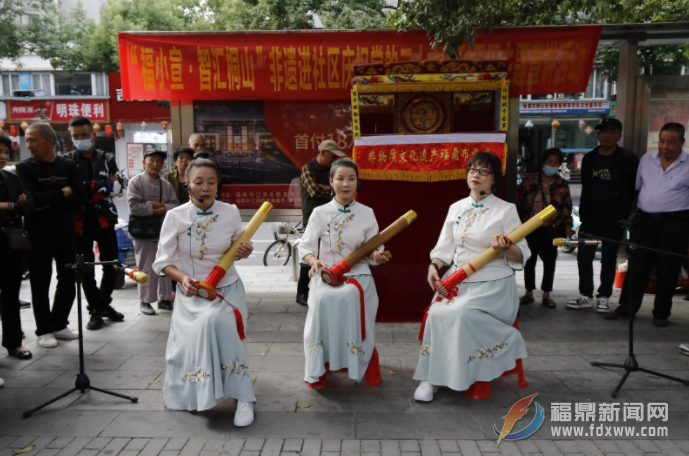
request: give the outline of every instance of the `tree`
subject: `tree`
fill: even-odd
[[[55,2],[51,0],[0,0],[0,47],[0,58],[6,58],[15,62],[26,53],[50,53],[49,48],[56,49],[65,43],[59,41],[64,38],[64,33],[60,33],[60,21],[62,17]]]
[[[667,22],[689,20],[689,0],[531,0],[526,2],[519,0],[448,1],[444,0],[401,0],[396,11],[390,16],[390,25],[402,30],[419,28],[427,31],[434,47],[443,49],[448,57],[457,58],[457,49],[467,41],[471,46],[479,35],[490,31],[497,26],[628,23]],[[646,50],[654,55],[648,58],[658,64],[663,55],[657,51]],[[599,54],[600,59],[610,59],[610,52]],[[688,57],[687,46],[682,46],[681,51]],[[676,49],[669,54],[676,56]]]
[[[119,59],[117,33],[125,31],[219,31],[242,30],[296,30],[316,28],[317,17],[325,28],[381,28],[386,27],[385,0],[350,0],[345,2],[333,0],[119,0],[107,0],[101,9],[101,24],[83,28],[83,33],[76,35],[69,53],[57,50],[57,60],[62,68],[72,71],[76,69],[108,73],[119,70]]]

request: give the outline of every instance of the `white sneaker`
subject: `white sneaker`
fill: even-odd
[[[79,338],[79,334],[75,332],[74,332],[69,328],[67,327],[63,329],[62,330],[53,332],[53,336],[57,339],[70,340],[78,339]]]
[[[602,313],[606,313],[610,311],[609,302],[608,298],[603,296],[601,296],[597,298],[597,312]]]
[[[588,308],[593,307],[594,303],[592,297],[588,297],[583,295],[580,295],[576,297],[569,300],[566,304],[567,307],[575,309],[584,308]]]
[[[237,427],[245,427],[251,424],[254,420],[253,403],[238,401],[237,407],[234,418],[234,425]]]
[[[433,400],[434,393],[438,391],[438,387],[430,385],[427,381],[421,381],[421,382],[415,391],[414,395],[414,399],[417,401],[429,402]]]
[[[0,380],[0,387],[4,386],[4,381],[1,377]]]
[[[52,348],[57,347],[58,343],[53,334],[48,333],[50,334],[45,334],[38,337],[38,341],[37,342],[39,346],[46,348]]]

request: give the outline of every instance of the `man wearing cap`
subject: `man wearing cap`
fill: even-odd
[[[144,158],[144,172],[133,177],[129,182],[127,199],[130,216],[143,217],[156,215],[161,217],[161,223],[167,211],[179,206],[179,201],[171,184],[160,176],[167,154],[157,150],[146,151]],[[155,315],[156,313],[151,304],[158,300],[158,310],[172,310],[172,292],[170,279],[166,277],[159,277],[154,271],[152,267],[157,251],[158,239],[140,239],[134,238],[134,245],[137,268],[148,275],[148,282],[144,284],[138,284],[141,312],[146,315]]]
[[[608,118],[596,126],[600,145],[584,156],[581,169],[582,187],[579,215],[582,223],[578,231],[594,237],[599,236],[610,239],[621,240],[624,232],[618,222],[629,217],[636,194],[636,179],[639,160],[632,152],[621,147],[617,144],[622,135],[622,122],[613,118]],[[574,309],[596,307],[598,312],[609,312],[609,299],[612,294],[619,245],[611,242],[602,242],[600,283],[594,304],[593,262],[597,246],[579,246],[577,258],[578,263],[580,295],[566,302],[567,307]]]
[[[635,187],[639,190],[638,211],[632,222],[631,240],[640,246],[652,248],[680,255],[686,255],[689,242],[689,155],[683,150],[685,131],[684,126],[678,123],[666,123],[659,132],[658,151],[646,153],[641,159]],[[625,278],[625,286],[620,297],[620,306],[613,312],[604,317],[609,320],[621,319],[637,312],[641,306],[645,290],[650,277],[652,268],[656,267],[657,287],[653,311],[653,324],[662,327],[667,326],[673,303],[673,297],[682,265],[686,260],[681,258],[657,253],[642,249],[638,249],[630,259],[629,269]]]
[[[314,209],[331,201],[332,197],[332,190],[330,186],[330,168],[335,158],[346,157],[345,153],[341,151],[335,141],[328,139],[319,144],[318,155],[302,167],[300,182],[303,220],[304,227],[306,227],[311,214]],[[296,302],[306,307],[308,298],[309,271],[311,267],[302,263],[298,282]]]

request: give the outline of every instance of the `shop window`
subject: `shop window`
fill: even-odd
[[[91,73],[76,73],[72,75],[68,75],[64,73],[54,74],[56,91],[56,95],[76,96],[93,95]]]
[[[13,96],[13,91],[19,90],[19,74],[2,74],[2,80],[3,96],[10,97],[8,96]]]
[[[93,95],[102,96],[108,96],[109,94],[108,79],[106,74],[98,73],[94,73],[92,76],[93,81],[93,85],[95,88]]]
[[[51,75],[47,73],[33,73],[31,76],[33,90],[43,90],[44,96],[51,96],[53,92],[52,90]]]

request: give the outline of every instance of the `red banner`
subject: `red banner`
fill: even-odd
[[[43,100],[19,101],[10,101],[9,116],[10,121],[15,120],[38,120],[58,122],[67,122],[76,116],[84,116],[95,122],[108,120],[107,100],[82,100],[76,99],[72,100],[66,99]]]
[[[461,134],[443,134],[404,136],[405,135],[366,137],[355,141],[354,157],[359,169],[359,175],[362,179],[428,182],[462,179],[466,178],[466,166],[470,158],[478,152],[491,152],[498,156],[504,164],[505,156],[505,133],[463,133]]]
[[[354,65],[416,60],[440,60],[444,58],[442,51],[433,51],[424,31],[402,33],[392,30],[370,31],[336,31],[310,30],[289,32],[249,33],[123,33],[119,33],[120,64],[124,99],[204,100],[239,99],[248,100],[349,99]],[[565,27],[503,28],[481,35],[473,48],[466,46],[460,50],[460,60],[508,60],[512,96],[561,92],[586,92],[602,26],[569,26]]]

